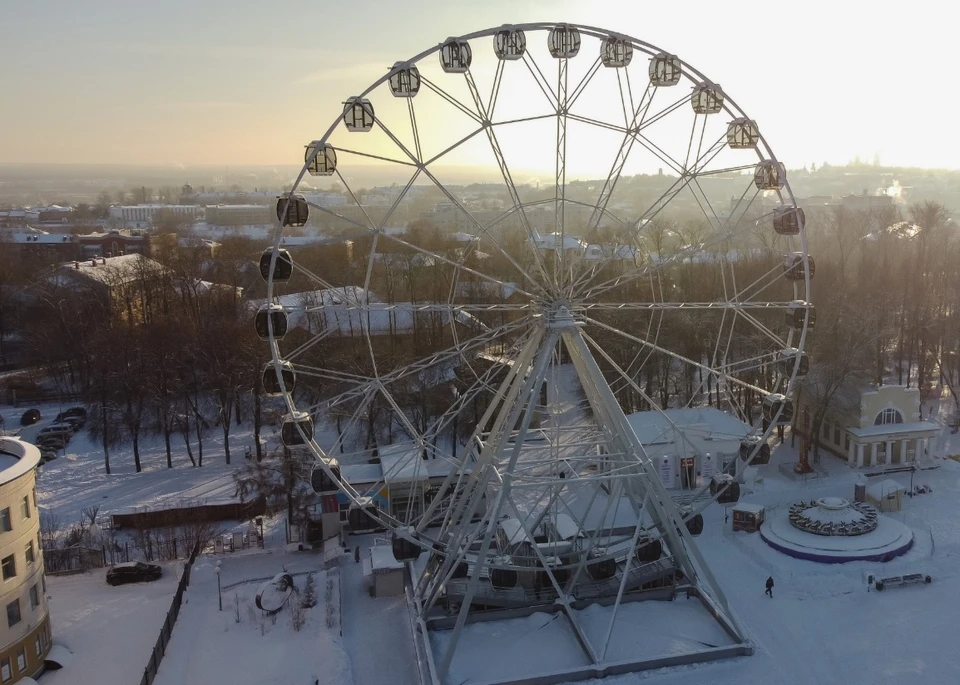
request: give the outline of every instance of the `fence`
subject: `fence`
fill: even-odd
[[[170,608],[167,613],[164,623],[139,685],[152,685],[155,679],[171,636],[173,628],[178,617],[183,595],[188,585],[192,566],[200,550],[200,544],[196,545],[186,563]]]
[[[43,549],[44,569],[51,574],[69,572],[82,572],[92,568],[102,568],[106,564],[107,551],[105,547],[98,548],[75,545],[70,547],[57,549]]]
[[[112,524],[115,529],[130,528],[139,530],[168,527],[190,524],[217,522],[231,520],[244,521],[263,515],[265,511],[265,502],[262,498],[245,503],[231,503],[183,507],[151,511],[144,511],[127,514],[112,514]]]

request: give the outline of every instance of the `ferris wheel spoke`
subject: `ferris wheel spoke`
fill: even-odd
[[[363,392],[369,387],[375,386],[381,383],[388,383],[420,372],[425,369],[448,360],[460,357],[468,352],[487,345],[504,335],[523,330],[527,328],[529,324],[527,317],[518,320],[483,333],[463,342],[459,345],[430,355],[410,364],[393,370],[380,377],[324,401],[325,406],[335,406],[354,397]]]
[[[355,374],[330,368],[320,367],[300,363],[294,365],[297,374],[329,381],[354,383],[371,381],[370,377],[360,374]],[[289,357],[285,357],[285,361],[289,361]]]
[[[522,59],[529,72],[546,98],[553,110],[555,114],[559,114],[559,103],[557,97],[539,65],[531,54],[529,50],[523,53]]]
[[[414,143],[415,156],[418,163],[423,163],[423,153],[417,121],[413,98],[407,98],[408,110],[411,126],[411,132]]]
[[[505,60],[498,60],[494,77],[491,86],[491,91],[488,99],[486,108],[488,115],[488,119],[493,119],[502,81],[504,70]]]
[[[423,83],[427,87],[446,101],[473,119],[477,124],[482,124],[482,118],[469,107],[450,94],[421,74],[420,77]]]
[[[572,278],[568,280],[566,272],[566,205],[565,200],[566,192],[567,114],[569,110],[568,91],[569,79],[568,58],[562,57],[558,59],[557,86],[556,92],[558,105],[557,111],[555,172],[554,241],[559,234],[559,243],[554,260],[553,282],[559,287],[563,284],[564,290],[571,285]],[[535,251],[539,252],[539,245],[535,244]]]
[[[567,110],[571,109],[577,100],[601,68],[602,62],[600,57],[598,56],[572,92],[566,104],[565,109]]]
[[[446,197],[478,231],[484,235],[510,264],[516,269],[519,275],[542,294],[546,293],[544,286],[532,275],[503,247],[501,243],[436,177],[428,168],[424,167],[424,173]],[[526,296],[536,298],[528,292],[523,291]]]
[[[363,152],[346,148],[337,145],[336,150],[338,154],[343,153],[390,163],[410,167],[416,167],[418,163],[408,160],[401,160],[371,153]]]
[[[517,209],[523,228],[529,240],[535,245],[539,236],[531,224],[525,210],[502,151],[494,127],[490,125],[490,115],[484,108],[480,94],[471,72],[468,68],[464,76],[476,106],[481,112],[487,137],[505,185],[513,206]],[[546,283],[547,279],[547,271],[543,256],[537,248],[533,252],[536,263],[537,270]]]
[[[677,352],[673,351],[612,326],[591,317],[586,317],[587,322],[636,343],[654,350],[678,361],[699,369],[706,373],[712,374],[717,377],[722,376],[716,370],[700,362],[695,361]],[[744,387],[765,395],[767,391],[759,387],[738,379],[731,378],[731,380]]]
[[[428,166],[436,162],[452,152],[468,141],[475,137],[484,130],[483,127],[473,130],[449,146],[445,148],[423,163],[423,166]]]

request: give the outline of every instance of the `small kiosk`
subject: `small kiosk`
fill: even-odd
[[[765,508],[761,505],[757,504],[743,503],[739,503],[732,509],[732,530],[736,531],[757,532],[764,521]]]

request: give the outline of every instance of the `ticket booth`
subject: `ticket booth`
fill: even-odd
[[[732,509],[732,528],[734,531],[757,532],[764,521],[764,506],[755,504],[740,503]]]

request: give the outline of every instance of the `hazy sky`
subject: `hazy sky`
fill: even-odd
[[[0,162],[45,162],[177,164],[275,164],[295,161],[306,141],[320,136],[337,114],[344,98],[365,88],[391,65],[451,36],[515,21],[572,21],[618,30],[678,54],[721,85],[760,126],[779,156],[790,166],[880,156],[882,163],[960,168],[960,138],[957,134],[956,27],[960,12],[952,3],[919,0],[909,3],[866,3],[849,0],[782,2],[763,0],[660,2],[577,0],[407,0],[356,0],[347,3],[330,0],[2,0],[0,11]]]

